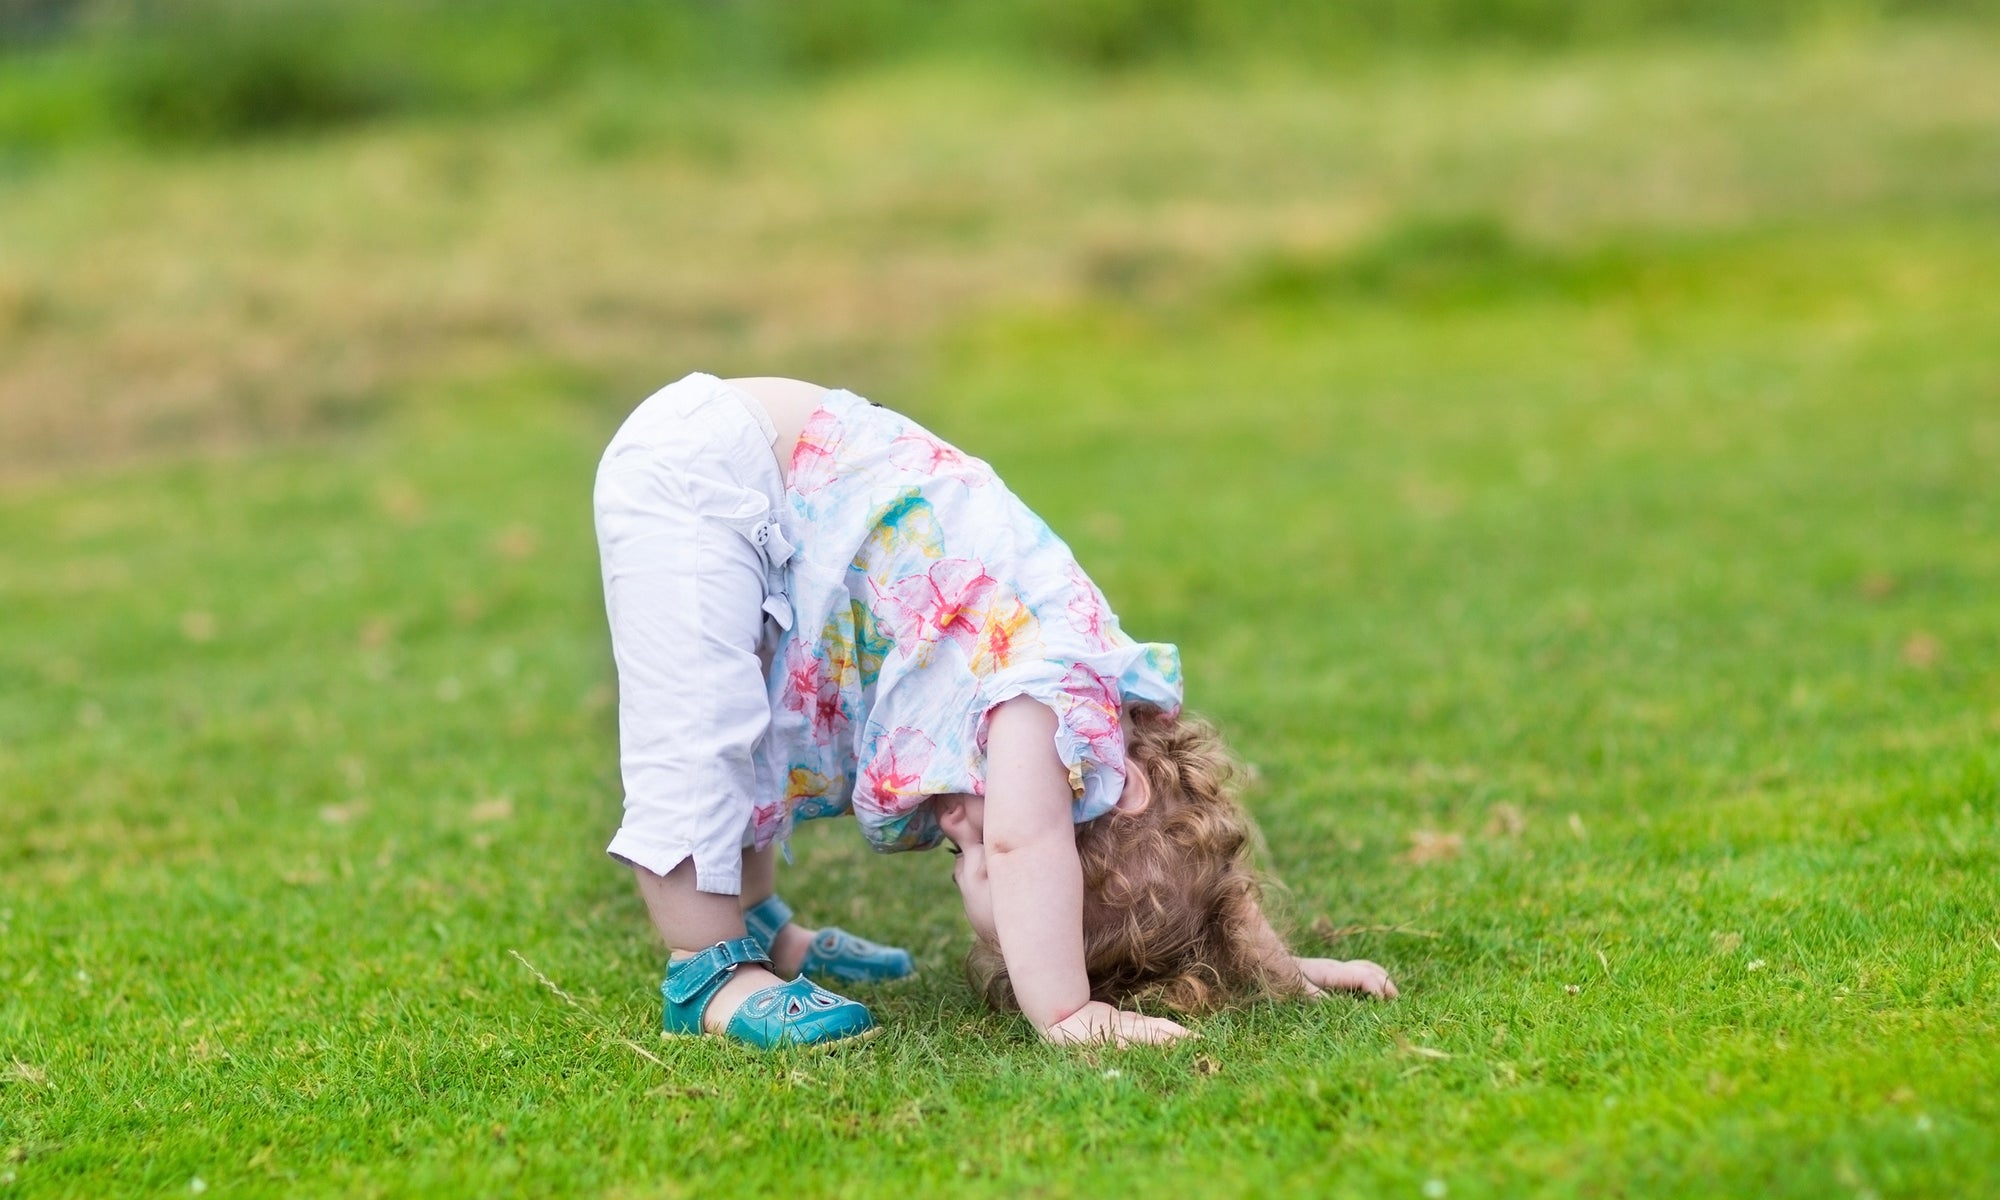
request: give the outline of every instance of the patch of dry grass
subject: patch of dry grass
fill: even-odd
[[[927,64],[806,90],[695,96],[603,90],[504,123],[403,125],[319,141],[157,159],[104,153],[58,160],[0,189],[0,478],[198,449],[243,447],[366,421],[432,383],[528,364],[557,364],[619,397],[688,368],[895,380],[935,333],[978,310],[1055,303],[1094,293],[1137,303],[1199,289],[1246,257],[1277,251],[1333,252],[1403,213],[1482,213],[1541,240],[1572,241],[1633,229],[1709,229],[1891,206],[1988,203],[2000,189],[2000,92],[1986,85],[2000,63],[2000,41],[1905,32],[1866,43],[1829,41],[1788,51],[1668,48],[1568,60],[1458,58],[1379,66],[1355,77],[1176,78],[1150,74],[1091,84]]]

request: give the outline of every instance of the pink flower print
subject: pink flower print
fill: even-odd
[[[1105,631],[1103,606],[1088,596],[1079,596],[1072,599],[1068,607],[1074,627],[1085,639],[1088,646],[1095,650],[1111,649],[1111,642]]]
[[[815,493],[834,481],[838,474],[837,452],[839,448],[839,438],[834,415],[823,407],[813,415],[802,430],[792,454],[789,487],[804,496]]]
[[[965,644],[976,642],[985,623],[985,605],[999,586],[998,581],[986,573],[983,564],[974,559],[947,559],[932,567],[926,574],[935,599],[935,606],[927,618],[939,633]]]
[[[866,760],[862,765],[857,795],[864,798],[878,811],[893,814],[909,812],[927,796],[922,780],[936,749],[934,743],[920,731],[909,727],[899,727],[885,735],[879,735],[871,744]]]
[[[971,559],[942,559],[922,575],[912,575],[896,580],[885,589],[877,589],[879,624],[919,664],[928,662],[931,648],[948,638],[970,649],[977,641],[984,622],[984,608],[989,597],[999,588],[999,582],[986,573],[981,562]]]
[[[1064,675],[1060,685],[1062,690],[1080,699],[1088,700],[1115,714],[1120,702],[1120,696],[1115,681],[1097,672],[1085,664],[1079,663],[1072,666]]]
[[[774,801],[757,803],[753,808],[751,823],[754,846],[761,851],[786,834],[789,818],[789,809],[784,805]]]
[[[921,430],[911,430],[895,438],[890,448],[890,461],[899,468],[932,477],[951,477],[975,487],[986,480],[974,466],[974,461],[957,449]]]
[[[1114,644],[1107,627],[1108,608],[1104,599],[1090,580],[1076,566],[1071,565],[1069,569],[1072,592],[1067,608],[1072,626],[1084,637],[1090,648],[1098,650],[1110,649]]]
[[[814,695],[809,716],[810,725],[809,732],[817,745],[829,745],[845,721],[845,714],[842,708],[838,689],[827,683]]]
[[[1121,763],[1125,753],[1123,733],[1119,723],[1120,699],[1113,682],[1079,663],[1065,674],[1060,687],[1074,702],[1063,716],[1063,722],[1072,733],[1088,745],[1091,757],[1102,763],[1111,764]]]
[[[787,647],[784,677],[781,690],[784,707],[791,711],[805,711],[803,706],[795,702],[797,698],[814,695],[818,690],[824,671],[824,665],[807,644],[801,641],[793,641]]]
[[[784,679],[781,688],[780,704],[784,710],[801,713],[808,718],[810,736],[817,745],[829,744],[846,719],[841,703],[841,690],[837,680],[828,669],[829,664],[803,642],[792,642],[787,650]]]

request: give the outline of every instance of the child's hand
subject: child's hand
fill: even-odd
[[[1307,981],[1307,995],[1316,998],[1322,996],[1326,990],[1348,990],[1362,992],[1381,999],[1395,999],[1399,993],[1383,967],[1366,960],[1345,961],[1319,958],[1296,958],[1295,962]]]
[[[1044,1038],[1056,1044],[1082,1044],[1112,1042],[1120,1049],[1135,1044],[1164,1044],[1195,1035],[1189,1030],[1171,1020],[1118,1009],[1103,1002],[1091,1001],[1066,1018],[1042,1030]]]

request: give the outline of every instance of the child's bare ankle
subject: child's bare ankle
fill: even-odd
[[[703,1013],[702,1024],[705,1031],[712,1033],[723,1033],[738,1007],[753,994],[769,987],[785,982],[761,965],[745,964],[735,970],[728,981],[718,990]]]
[[[772,938],[769,949],[774,972],[787,979],[798,976],[816,931],[804,929],[794,922],[787,922]]]

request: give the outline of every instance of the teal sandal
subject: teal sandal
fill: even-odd
[[[905,978],[916,973],[912,957],[905,949],[879,945],[834,927],[822,928],[809,945],[801,965],[801,974],[831,979],[841,983],[881,983]],[[793,918],[792,909],[776,894],[743,913],[749,936],[759,941],[768,953],[778,932]]]
[[[875,1020],[863,1005],[825,990],[802,978],[756,991],[744,999],[727,1023],[723,1035],[763,1050],[784,1046],[823,1047],[876,1032]],[[664,997],[663,1033],[679,1036],[701,1036],[703,1012],[738,966],[753,963],[769,965],[768,953],[758,939],[747,937],[720,942],[686,959],[669,963],[661,989]]]

